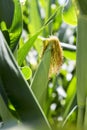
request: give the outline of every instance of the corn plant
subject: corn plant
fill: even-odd
[[[67,129],[68,126],[71,129],[86,129],[87,125],[86,117],[87,113],[86,106],[87,108],[86,93],[86,25],[87,23],[86,16],[87,11],[86,7],[87,3],[86,0],[72,0],[66,1],[62,4],[57,0],[53,1],[49,0],[48,1],[40,0],[24,0],[22,4],[22,2],[18,0],[0,0],[0,123],[0,129],[27,129],[36,130],[40,129],[41,130],[45,129],[50,130]],[[72,45],[66,43],[69,42],[69,36],[67,36],[67,30],[70,31],[69,29],[70,27],[73,33],[71,35],[74,39]],[[62,68],[71,62],[75,64],[70,71],[68,66],[66,70]],[[33,56],[29,57],[34,54],[36,59],[33,62]],[[76,28],[77,30],[77,38],[76,35]],[[77,83],[77,90],[76,87],[76,81]],[[75,44],[77,40],[77,45]],[[71,73],[71,78],[69,77]]]
[[[52,20],[55,15],[57,11],[53,14],[39,31],[28,40],[24,46],[17,51],[18,46],[18,42],[22,31],[22,15],[20,2],[17,0],[15,1],[11,0],[7,0],[6,2],[6,6],[3,2],[5,1],[1,1],[0,5],[1,9],[0,16],[0,26],[1,30],[0,35],[0,84],[1,94],[0,101],[2,106],[0,110],[1,115],[2,119],[6,126],[7,123],[12,121],[13,125],[17,125],[19,120],[20,121],[27,125],[28,125],[33,128],[39,129],[43,129],[43,127],[47,129],[51,129],[51,128],[41,107],[41,105],[39,105],[39,102],[35,96],[31,88],[26,81],[18,66],[19,63],[20,67],[25,58],[30,48],[33,44],[37,37],[48,23]],[[37,73],[34,79],[37,78],[33,83],[34,84],[37,82],[38,83],[39,77],[41,74],[41,68],[43,68],[43,76],[45,77],[44,81],[42,76],[42,80],[43,88],[42,94],[43,94],[47,84],[48,74],[50,63],[51,50],[48,48],[43,56],[43,60],[41,62],[37,71]],[[18,65],[16,62],[13,56],[14,53],[15,57],[16,59],[17,57]],[[5,8],[7,5],[7,10],[5,10]],[[18,53],[18,55],[16,58],[16,53]],[[37,4],[37,2],[33,2],[36,4]],[[38,86],[38,84],[37,83],[36,87]],[[6,115],[4,113],[5,111]],[[33,87],[34,85],[32,85],[32,86]],[[4,128],[6,127],[5,125]],[[12,53],[13,51],[13,55]],[[38,74],[38,78],[37,76]]]

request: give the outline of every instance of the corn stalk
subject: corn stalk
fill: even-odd
[[[87,55],[86,57],[87,53],[87,2],[86,0],[80,1],[82,0],[78,0],[76,1],[79,8],[78,9],[79,14],[78,15],[78,19],[77,34],[77,98],[78,108],[78,112],[77,125],[79,129],[83,129],[81,128],[86,129],[87,127],[87,102],[86,104],[87,100]]]

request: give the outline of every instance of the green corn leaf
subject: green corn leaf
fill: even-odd
[[[29,1],[29,30],[30,34],[33,34],[39,30],[42,26],[42,22],[43,22],[41,18],[41,16],[39,2],[38,0],[31,0],[33,1]],[[34,46],[38,52],[39,54],[41,49],[41,44],[40,43],[38,39],[36,39],[34,43]],[[39,42],[39,44],[37,43]],[[41,33],[42,35],[42,32]]]
[[[38,36],[49,23],[53,21],[54,17],[55,18],[57,14],[57,11],[62,7],[57,8],[57,9],[49,18],[45,23],[41,29],[37,32],[30,38],[28,40],[18,51],[18,57],[17,61],[18,59],[18,64],[21,66],[28,53],[30,49],[34,44],[34,43],[36,40]]]
[[[46,16],[45,21],[47,21],[51,15],[51,5],[52,1],[51,0],[47,0],[49,1],[45,2],[45,4]],[[51,29],[52,27],[50,23],[46,29],[46,32],[51,33]],[[46,36],[46,34],[43,35]]]
[[[1,105],[0,110],[0,115],[2,118],[3,122],[7,124],[9,122],[13,124],[11,125],[17,125],[17,122],[16,117],[15,119],[13,115],[12,115],[7,107],[7,106],[4,101],[1,95],[0,96],[0,107]]]
[[[62,19],[63,7],[59,5],[58,6],[59,9],[55,18],[52,25],[53,32],[58,30],[60,27],[62,23]],[[55,10],[54,8],[53,11]]]
[[[18,63],[21,67],[21,65],[26,57],[30,49],[33,45],[38,36],[41,32],[43,29],[42,27],[41,29],[30,38],[29,39],[18,51],[18,57],[17,61],[18,59]]]
[[[12,50],[13,52],[16,47],[18,43],[18,41],[22,31],[22,17],[21,8],[19,0],[0,0],[0,22],[1,30],[3,31],[3,35],[4,34],[9,45]],[[3,28],[2,24],[4,21],[6,28]]]
[[[65,120],[66,121],[64,121],[62,126],[64,127],[68,122],[68,120],[71,118],[69,117],[73,118],[71,117],[74,112],[76,111],[77,107],[78,106],[74,106],[74,107],[67,116]]]
[[[6,105],[8,105],[8,100],[7,95],[3,87],[3,82],[2,84],[1,75],[0,77],[0,93]]]
[[[61,46],[63,47],[63,53],[65,58],[73,60],[76,60],[76,46],[64,43],[61,42]]]
[[[46,26],[47,25],[54,20],[54,19],[57,15],[58,11],[63,7],[61,6],[59,7],[55,10],[55,11],[48,19],[45,23],[44,25]]]
[[[70,111],[71,111],[72,108],[72,106],[75,106],[76,105],[76,76],[73,77],[69,85],[68,90],[67,90],[67,98],[66,98],[66,104],[64,109],[66,110],[64,111],[64,118],[66,118]],[[73,105],[74,104],[74,105]]]
[[[64,50],[63,53],[64,53],[64,57],[71,60],[76,60],[76,52],[74,51]]]
[[[31,75],[32,77],[32,72],[30,68],[28,67],[30,66],[23,66],[25,67],[21,67],[21,70],[23,74],[26,79],[26,80],[30,79]]]
[[[10,47],[13,51],[15,49],[18,43],[22,30],[22,17],[21,6],[19,2],[19,0],[13,0],[14,4],[14,15],[13,19],[12,24],[9,30],[10,42]]]
[[[36,72],[34,78],[32,82],[31,87],[35,95],[39,102],[39,103],[44,110],[46,109],[46,103],[45,105],[46,101],[47,87],[48,79],[48,75],[50,66],[51,52],[51,48],[50,47],[52,46],[49,46],[44,55]]]
[[[75,7],[71,0],[70,0],[66,6],[65,7],[63,11],[63,14],[62,14],[64,22],[66,22],[68,24],[76,26],[77,24],[77,18],[76,14]]]
[[[31,34],[35,33],[35,31],[36,33],[38,29],[39,30],[42,24],[41,19],[40,12],[39,8],[40,10],[38,0],[33,0],[29,2],[29,8],[30,6],[29,11],[29,20],[30,18],[29,22],[30,20],[29,25],[29,29]]]
[[[47,120],[34,95],[28,84],[24,78],[21,72],[18,67],[14,58],[1,32],[0,33],[0,75],[2,82],[4,86],[4,90],[5,90],[7,94],[9,99],[14,107],[19,116],[19,119],[24,123],[28,125],[30,125],[36,128],[40,129],[42,125],[47,127],[48,130],[50,129],[50,128],[49,124]]]
[[[49,1],[45,2],[45,6],[46,14],[46,20],[50,17],[51,13],[51,5],[52,1],[48,0]]]

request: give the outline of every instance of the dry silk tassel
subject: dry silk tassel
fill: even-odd
[[[61,52],[63,52],[59,41],[57,37],[55,36],[51,36],[48,38],[42,38],[43,42],[43,50],[42,55],[43,55],[49,44],[50,46],[51,44],[51,49],[52,47],[51,52],[51,59],[49,73],[49,77],[51,77],[53,75],[58,73],[63,61],[63,53]]]

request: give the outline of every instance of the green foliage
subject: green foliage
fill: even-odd
[[[0,27],[3,32],[3,34],[4,34],[9,45],[12,51],[14,51],[18,43],[18,41],[22,31],[22,20],[21,7],[19,1],[20,0],[1,0],[0,5],[0,10],[1,8],[0,15]],[[3,21],[5,26],[4,28],[3,26]]]
[[[31,85],[31,89],[32,89],[36,97],[39,102],[39,103],[43,109],[45,113],[46,111],[46,107],[47,93],[47,88],[48,78],[50,65],[51,55],[51,46],[49,46],[45,53],[41,62],[35,74],[33,81]]]
[[[20,126],[22,123],[23,128],[35,130],[41,129],[40,130],[46,129],[48,130],[53,129],[51,130],[61,129],[62,127],[67,128],[66,124],[72,125],[76,123],[76,109],[77,104],[76,99],[76,76],[75,72],[76,50],[76,29],[77,21],[76,14],[74,6],[71,1],[66,5],[61,6],[58,0],[53,1],[51,0],[43,1],[45,0],[25,0],[24,4],[18,0],[1,0],[0,3],[0,107],[0,113],[1,121],[4,122],[2,129],[6,128],[11,129],[9,128],[15,125]],[[51,35],[54,35],[58,37],[61,42],[60,43],[63,49],[63,61],[61,69],[56,75],[52,75],[49,79],[49,71],[52,52],[51,46],[48,46],[45,51],[44,55],[42,54],[43,44],[38,38],[41,34],[43,40]],[[74,24],[74,27],[70,26]]]
[[[70,52],[66,50],[64,52],[64,56],[69,59],[74,60],[76,60],[76,52]]]
[[[43,28],[36,33],[34,34],[36,35],[34,35],[30,38],[29,39],[23,46],[24,47],[21,47],[18,51],[18,63],[21,67],[21,63],[22,64],[30,49],[33,45],[38,36],[41,32]]]
[[[41,27],[42,23],[40,13],[39,3],[38,0],[32,0],[32,2],[30,2],[30,6],[29,11],[30,9],[29,13],[29,17],[30,21],[29,19],[29,25],[30,33],[32,34],[36,32],[37,32],[37,29],[38,31]]]
[[[68,24],[76,26],[77,24],[77,18],[75,8],[75,6],[72,2],[72,0],[69,0],[68,4],[64,7],[63,14],[63,20]]]
[[[76,105],[76,102],[73,100],[75,100],[76,96],[76,76],[74,76],[69,85],[68,90],[67,88],[67,93],[66,104],[64,113],[64,117],[66,117],[71,110],[73,106],[72,107],[73,101],[74,101]]]
[[[30,79],[32,75],[32,71],[31,70],[28,66],[25,66],[21,68],[21,70],[23,74],[27,81],[28,80]]]
[[[16,111],[18,114],[19,120],[20,118],[22,122],[25,122],[25,124],[31,124],[31,126],[36,127],[36,123],[34,124],[33,120],[37,120],[37,123],[41,121],[45,126],[46,124],[48,128],[49,130],[49,128],[48,124],[47,124],[43,114],[41,111],[36,99],[33,94],[28,84],[23,77],[15,61],[15,60],[12,55],[10,50],[9,49],[5,40],[1,32],[0,33],[0,57],[1,61],[0,66],[0,78],[3,84],[4,90],[7,94],[9,99],[16,110]],[[2,95],[3,97],[3,92]]]
[[[4,101],[1,95],[0,96],[0,104],[2,104],[2,107],[0,107],[0,113],[4,122],[6,123],[10,121],[14,122],[15,126],[17,123],[17,121],[13,116],[9,110],[4,102]]]

